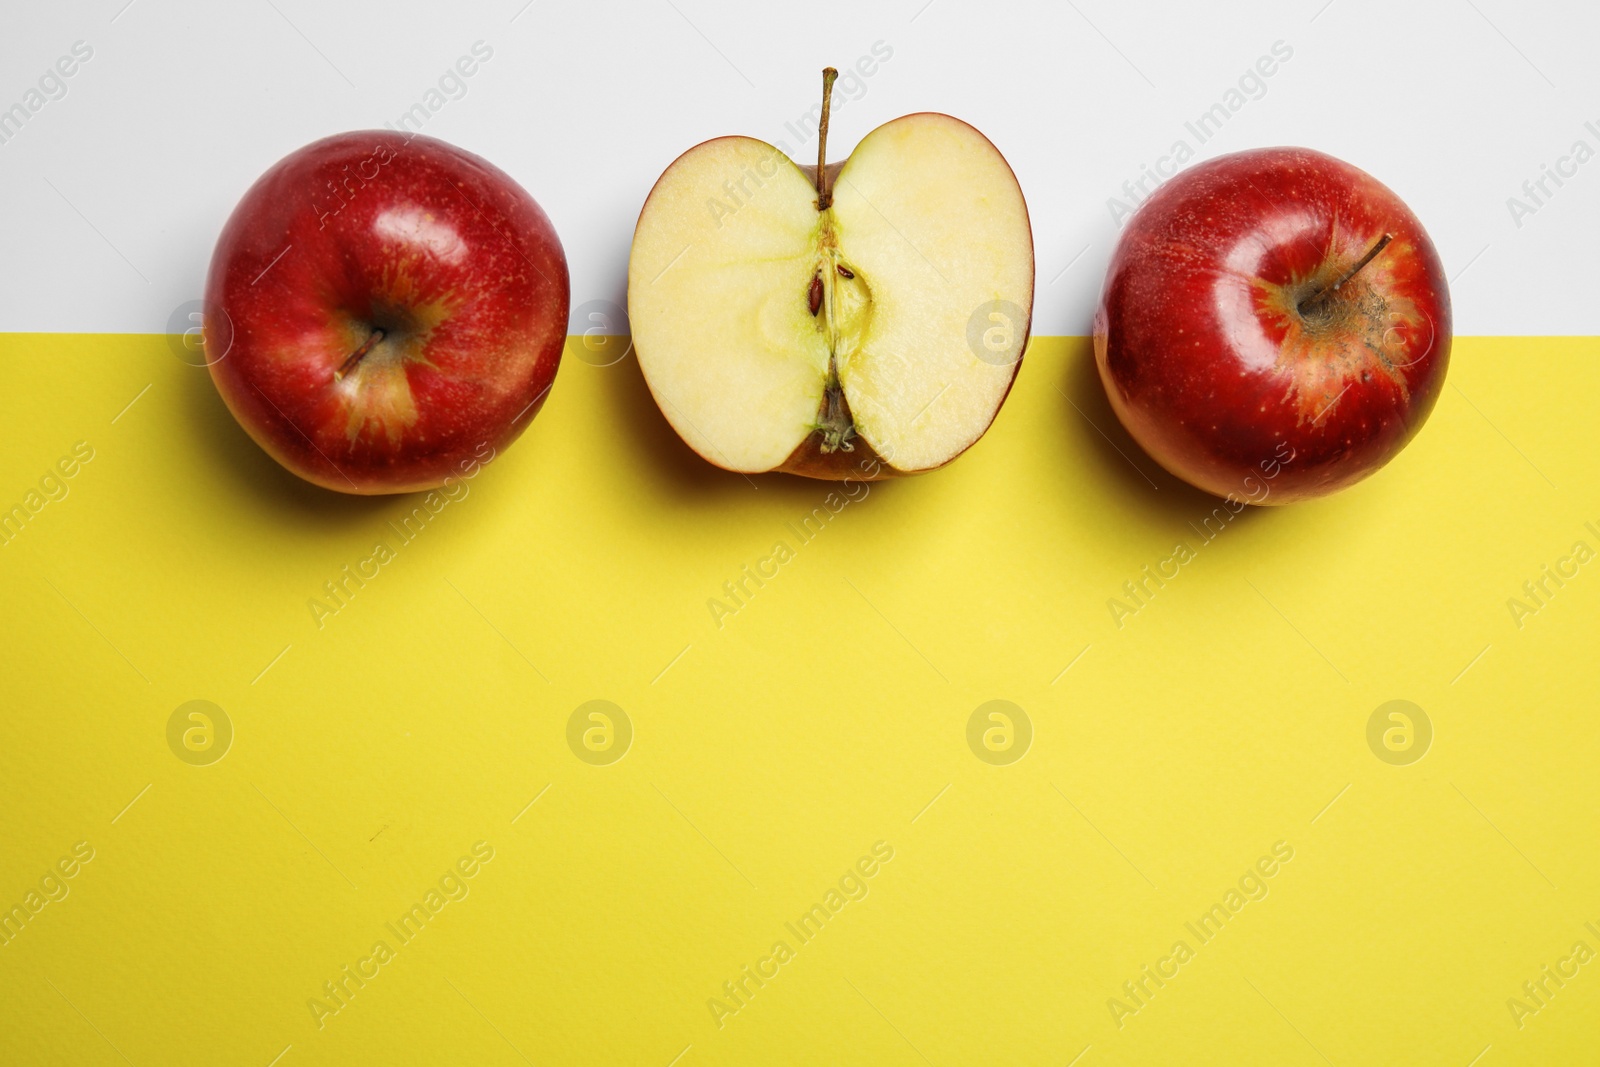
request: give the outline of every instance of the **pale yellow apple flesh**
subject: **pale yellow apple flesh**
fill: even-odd
[[[768,143],[743,136],[704,142],[678,158],[660,178],[641,212],[629,261],[629,307],[635,352],[652,393],[672,426],[697,453],[718,466],[747,473],[782,469],[823,478],[868,477],[923,471],[946,464],[974,443],[991,424],[1017,372],[1031,314],[1034,268],[1031,231],[1022,193],[1005,159],[979,131],[947,115],[921,113],[892,120],[867,135],[845,163],[828,167],[832,203],[820,211],[814,168],[801,168]]]

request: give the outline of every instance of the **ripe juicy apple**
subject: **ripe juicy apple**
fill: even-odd
[[[1252,503],[1276,504],[1325,495],[1358,482],[1393,458],[1415,436],[1436,402],[1446,374],[1452,335],[1448,285],[1439,257],[1417,218],[1391,190],[1350,164],[1306,148],[1271,148],[1234,153],[1197,165],[1167,182],[1136,212],[1113,255],[1094,325],[1095,358],[1112,406],[1131,435],[1164,469],[1207,492]]]
[[[629,309],[638,363],[665,417],[694,451],[718,466],[741,472],[781,470],[818,478],[870,478],[929,470],[951,461],[987,431],[1012,385],[1028,335],[1034,275],[1032,236],[1023,194],[1001,153],[974,127],[942,114],[911,114],[876,128],[843,163],[824,163],[832,72],[826,70],[817,167],[803,168],[760,139],[735,136],[709,140],[684,153],[660,176],[637,223],[629,264]]]
[[[275,164],[251,187],[226,223],[215,249],[207,284],[206,314],[225,316],[232,328],[231,346],[207,329],[207,358],[214,381],[231,412],[255,441],[289,471],[326,488],[358,494],[400,493],[435,487],[498,454],[518,436],[539,410],[557,371],[568,325],[569,285],[564,251],[550,222],[534,200],[509,176],[479,157],[432,138],[371,130],[333,136],[304,147]]]

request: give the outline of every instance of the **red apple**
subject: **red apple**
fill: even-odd
[[[1134,439],[1170,473],[1210,493],[1251,503],[1278,504],[1330,494],[1363,479],[1394,457],[1419,430],[1437,400],[1446,373],[1452,334],[1447,282],[1439,257],[1417,218],[1391,190],[1351,164],[1305,148],[1268,148],[1227,155],[1192,167],[1159,188],[1133,216],[1113,255],[1094,323],[1095,359],[1113,409]]]
[[[212,377],[229,409],[253,439],[286,469],[325,488],[359,494],[397,493],[432,488],[472,470],[513,442],[540,409],[558,368],[568,324],[569,286],[565,254],[547,215],[511,177],[477,156],[432,138],[371,130],[337,135],[313,143],[280,160],[249,189],[222,230],[208,273],[205,312],[232,325],[232,339],[207,330],[207,357]]]

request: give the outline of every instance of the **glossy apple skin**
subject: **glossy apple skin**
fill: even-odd
[[[566,258],[554,228],[536,202],[509,176],[479,157],[432,138],[384,131],[339,134],[306,146],[273,165],[247,192],[223,228],[212,259],[206,289],[206,316],[225,315],[233,332],[228,348],[207,329],[207,356],[213,380],[230,410],[253,439],[284,467],[317,485],[352,494],[400,493],[436,487],[506,449],[538,413],[556,375],[566,335],[570,294]],[[380,328],[384,338],[351,368],[346,360]]]
[[[1394,193],[1357,167],[1306,148],[1267,148],[1228,155],[1196,165],[1162,185],[1134,214],[1112,258],[1093,327],[1097,367],[1113,408],[1133,438],[1170,473],[1215,495],[1256,504],[1280,504],[1329,494],[1369,476],[1395,456],[1421,428],[1442,390],[1453,335],[1447,281],[1435,249],[1416,217]],[[1344,274],[1387,233],[1394,239],[1381,253],[1309,315],[1297,310],[1302,300]]]

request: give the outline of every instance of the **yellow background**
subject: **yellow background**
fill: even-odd
[[[0,336],[0,505],[10,507],[81,439],[95,456],[0,554],[5,710],[0,759],[0,908],[18,903],[78,840],[96,855],[0,954],[0,1062],[25,1064],[608,1063],[649,1064],[1538,1064],[1594,1062],[1600,1029],[1600,963],[1590,963],[1519,1029],[1505,1003],[1600,924],[1596,694],[1600,562],[1590,563],[1519,630],[1506,601],[1600,523],[1599,340],[1460,338],[1442,399],[1420,438],[1383,473],[1331,500],[1244,514],[1207,545],[1192,530],[1215,504],[1160,472],[1114,423],[1083,339],[1038,338],[991,433],[947,470],[871,488],[803,546],[788,528],[826,499],[825,483],[721,473],[686,451],[654,408],[631,357],[603,368],[570,357],[533,428],[319,630],[306,603],[417,501],[343,498],[280,471],[234,424],[202,370],[183,364],[163,336]],[[494,860],[320,1030],[308,1005],[479,840]],[[880,840],[895,856],[741,1011],[717,1026],[707,1005]],[[1416,702],[1433,722],[1432,750],[1409,767],[1380,762],[1365,741],[1372,710],[1395,698]],[[968,716],[994,698],[1023,707],[1035,730],[1030,752],[1009,767],[981,763],[965,741]],[[566,745],[572,710],[598,697],[625,709],[636,735],[620,763],[589,766]],[[167,747],[168,717],[195,698],[223,707],[236,735],[219,763],[191,767]],[[1279,840],[1295,855],[1208,945],[1185,930]],[[1119,630],[1106,602],[1183,538],[1197,557]],[[705,603],[782,539],[796,556],[718,630]],[[1196,956],[1119,1029],[1106,1003],[1182,938]]]

